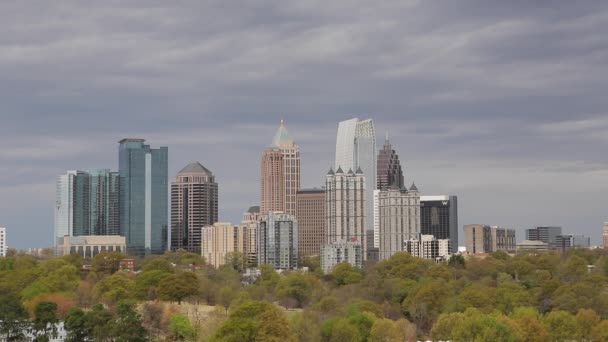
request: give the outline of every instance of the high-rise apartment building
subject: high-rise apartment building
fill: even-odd
[[[246,242],[245,239],[245,232],[246,230],[244,226],[236,226],[230,223],[217,222],[210,226],[206,226],[202,228],[202,239],[201,254],[209,264],[217,268],[225,264],[226,262],[226,256],[230,253],[242,253],[244,256]]]
[[[360,268],[362,267],[363,259],[361,244],[357,242],[344,241],[341,241],[330,244],[326,244],[322,246],[321,251],[320,263],[321,268],[325,274],[329,274],[338,263],[346,262],[355,267]]]
[[[603,243],[603,247],[604,249],[608,249],[608,222],[604,222],[602,236]]]
[[[515,253],[517,248],[516,243],[516,233],[514,229],[478,224],[470,224],[464,226],[465,242],[467,252],[475,254],[482,253],[490,253],[498,251],[503,251],[509,253]]]
[[[0,257],[6,257],[7,246],[7,242],[6,229],[5,227],[0,227]]]
[[[424,235],[420,234],[418,237],[407,240],[403,243],[403,250],[416,257],[420,258],[436,260],[444,260],[448,258],[450,254],[450,239],[437,239],[431,235]]]
[[[299,146],[294,142],[286,128],[283,119],[279,128],[275,134],[271,145],[264,152],[261,165],[261,212],[264,213],[270,211],[281,211],[294,216],[296,212],[296,202],[297,192],[300,186],[300,157]]]
[[[268,212],[262,216],[259,225],[257,240],[258,265],[265,264],[271,265],[276,269],[297,269],[298,265],[298,226],[297,221],[294,216],[279,212]]]
[[[261,220],[260,207],[258,206],[252,206],[243,214],[243,218],[241,224],[245,230],[245,248],[244,255],[246,262],[247,267],[257,267],[257,232],[259,224],[260,218]]]
[[[432,235],[438,239],[450,239],[450,253],[456,253],[458,246],[458,213],[457,196],[443,195],[438,196],[420,196],[421,216],[421,234],[428,235]]]
[[[541,241],[548,244],[548,249],[557,249],[557,236],[562,234],[562,228],[557,226],[541,226],[533,228],[526,230],[526,240],[537,241]]]
[[[385,142],[382,149],[379,152],[377,159],[377,189],[386,189],[390,188],[397,189],[404,189],[405,187],[403,172],[398,155],[391,145],[387,134]]]
[[[120,207],[121,234],[126,237],[127,249],[130,253],[138,255],[153,254],[163,254],[168,248],[168,147],[162,147],[154,150],[144,143],[144,139],[127,138],[119,141]]]
[[[171,250],[184,249],[190,252],[199,252],[201,247],[201,229],[205,226],[212,225],[218,221],[218,185],[212,172],[198,162],[194,162],[189,164],[180,171],[171,185]]]
[[[298,221],[298,252],[301,257],[319,255],[320,251],[325,239],[325,211],[326,207],[325,202],[325,189],[318,188],[312,189],[302,189],[298,191],[297,196],[296,216]]]
[[[56,187],[56,192],[54,234],[54,242],[55,246],[65,236],[106,235],[120,235],[119,206],[119,180],[118,173],[105,169],[95,169],[86,171],[72,170],[57,178]]]
[[[403,241],[416,239],[420,233],[420,196],[418,190],[413,183],[409,191],[405,189],[394,189],[380,190],[378,193],[378,207],[379,229],[378,233],[379,239],[379,260],[384,260],[389,258],[396,253],[403,251],[404,246]]]
[[[377,156],[375,132],[373,121],[371,119],[361,120],[354,118],[339,123],[338,127],[336,143],[335,170],[341,169],[348,173],[348,170],[360,171],[365,178],[366,190],[366,194],[365,215],[367,219],[365,223],[365,228],[366,234],[373,234],[374,228],[374,191],[377,185]],[[364,245],[364,255],[368,252]]]
[[[361,170],[358,168],[355,174],[350,168],[346,174],[340,167],[334,172],[331,168],[326,177],[326,190],[325,233],[326,235],[325,242],[330,244],[345,241],[357,242],[361,244],[364,260],[367,259],[366,255],[367,249],[366,232],[366,180]]]

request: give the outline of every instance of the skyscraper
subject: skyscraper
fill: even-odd
[[[121,234],[125,236],[129,253],[138,255],[151,254],[163,254],[167,249],[168,241],[168,147],[162,147],[154,150],[144,143],[144,139],[127,138],[119,141],[120,207]]]
[[[105,169],[96,169],[86,171],[72,170],[57,178],[56,189],[55,224],[55,245],[65,236],[106,235],[118,235],[120,231],[119,210],[119,180],[118,173]]]
[[[296,200],[297,192],[300,186],[300,155],[298,146],[291,137],[285,126],[284,122],[282,119],[280,126],[274,136],[271,146],[265,149],[262,159],[261,168],[261,212],[265,213],[269,211],[282,211],[290,215],[295,215],[296,209]]]
[[[297,205],[296,216],[298,220],[298,249],[300,256],[306,256],[319,255],[325,238],[325,234],[324,230],[325,224],[325,189],[316,188],[312,189],[302,189],[297,192]]]
[[[439,196],[420,196],[421,216],[421,234],[434,236],[438,239],[450,239],[450,253],[456,253],[458,246],[458,215],[457,196],[443,195]]]
[[[201,229],[205,226],[210,226],[218,221],[218,185],[212,172],[198,162],[192,162],[182,169],[177,175],[174,182],[171,185],[171,250],[184,249],[190,252],[196,252],[200,251],[201,245]]]
[[[397,189],[379,190],[378,197],[379,229],[378,235],[379,237],[379,260],[384,260],[389,258],[396,253],[404,250],[404,241],[417,239],[420,233],[420,196],[417,188],[413,184],[409,191],[404,189]]]
[[[366,255],[367,249],[366,232],[366,180],[361,170],[358,169],[356,175],[351,169],[346,174],[339,166],[335,173],[331,168],[326,177],[326,209],[325,214],[326,220],[326,233],[325,243],[331,244],[344,242],[348,241],[353,242],[359,242],[362,246],[362,252],[365,260],[367,259]]]
[[[245,240],[245,251],[246,267],[257,267],[257,232],[259,224],[260,218],[261,220],[260,207],[258,206],[251,206],[243,215],[241,224],[244,228]]]
[[[257,242],[258,264],[269,264],[278,269],[296,269],[298,265],[298,228],[297,221],[294,216],[279,212],[269,212],[262,216],[259,227],[257,238]]]
[[[355,171],[360,170],[365,177],[366,191],[366,219],[365,228],[366,234],[373,234],[374,228],[374,191],[377,185],[377,163],[376,159],[377,155],[374,125],[372,119],[360,120],[356,118],[339,122],[336,143],[335,169],[341,169],[345,171],[351,170]],[[368,252],[364,246],[364,253]]]
[[[383,189],[391,188],[396,189],[401,189],[405,188],[403,172],[397,153],[392,147],[388,138],[388,133],[387,135],[383,147],[379,152],[377,160],[377,188],[382,190]]]

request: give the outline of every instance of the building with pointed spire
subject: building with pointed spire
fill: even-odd
[[[389,258],[396,253],[404,250],[404,241],[417,239],[420,233],[420,194],[414,183],[409,190],[404,189],[389,188],[377,191],[377,206],[379,229],[377,234],[379,242],[378,252],[379,254],[379,260],[384,260]]]
[[[260,210],[262,214],[272,211],[281,211],[294,216],[296,212],[296,202],[297,192],[300,187],[300,156],[299,147],[294,141],[285,126],[284,120],[281,120],[280,126],[275,134],[271,145],[265,149],[262,159],[261,168],[261,197]]]
[[[206,226],[211,226],[218,221],[218,185],[212,172],[198,162],[192,162],[182,169],[177,175],[171,185],[171,250],[184,249],[190,252],[200,252],[201,246],[201,229]]]
[[[389,142],[388,132],[383,147],[379,152],[377,160],[377,189],[384,189],[391,188],[396,189],[401,189],[405,188],[403,171],[399,159],[398,155]]]

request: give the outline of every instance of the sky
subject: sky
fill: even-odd
[[[414,181],[424,195],[450,194],[459,196],[460,242],[463,224],[480,223],[517,228],[517,240],[524,240],[524,230],[538,225],[561,225],[564,232],[589,235],[593,244],[600,244],[602,222],[608,221],[608,44],[608,3],[604,1],[303,1],[106,1],[0,1],[0,226],[7,226],[8,245],[15,248],[43,247],[52,245],[56,177],[68,170],[118,166],[118,140],[127,137],[145,138],[152,147],[169,146],[170,177],[191,161],[198,161],[214,172],[220,188],[220,220],[240,223],[242,212],[259,202],[259,175],[262,150],[270,143],[282,117],[302,152],[302,187],[320,186],[333,163],[337,122],[353,117],[374,119],[380,149],[386,131],[403,164],[407,183]]]

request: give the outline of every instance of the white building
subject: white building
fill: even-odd
[[[257,247],[258,265],[265,264],[270,264],[276,269],[297,269],[298,263],[298,234],[297,221],[295,217],[281,212],[269,212],[263,215],[259,223],[259,227],[257,237]]]
[[[112,235],[92,235],[90,236],[65,236],[62,238],[58,239],[56,250],[58,256],[73,254],[78,254],[84,257],[93,257],[98,254],[104,252],[117,252],[126,253],[126,239],[124,236]]]
[[[336,143],[335,170],[341,169],[348,173],[349,169],[354,171],[361,170],[364,177],[367,188],[366,197],[365,215],[367,219],[364,230],[371,232],[374,230],[374,205],[373,192],[377,187],[377,155],[375,131],[372,119],[360,120],[356,118],[339,122]]]
[[[404,241],[404,250],[413,256],[426,259],[439,260],[446,260],[450,254],[450,239],[435,239],[435,237],[431,235],[421,235],[417,238]]]
[[[361,244],[357,242],[340,241],[330,244],[323,245],[321,249],[321,268],[325,274],[330,273],[335,265],[342,262],[347,262],[355,267],[362,268],[363,256]]]
[[[331,168],[326,177],[326,209],[325,213],[326,231],[326,243],[335,243],[341,241],[355,241],[361,244],[364,257],[367,250],[366,232],[366,181],[364,176],[359,168],[356,174],[350,168],[346,174],[340,167],[334,172]]]
[[[4,227],[0,227],[0,257],[5,257],[6,255],[7,247],[6,228]]]
[[[549,248],[549,244],[538,240],[525,240],[517,244],[517,251],[524,250],[526,250],[547,251]]]
[[[379,260],[387,259],[396,253],[403,251],[403,241],[417,238],[420,233],[420,196],[417,188],[413,185],[409,191],[404,189],[400,190],[394,189],[383,190],[377,192],[378,197],[377,201],[378,223],[379,256]]]

